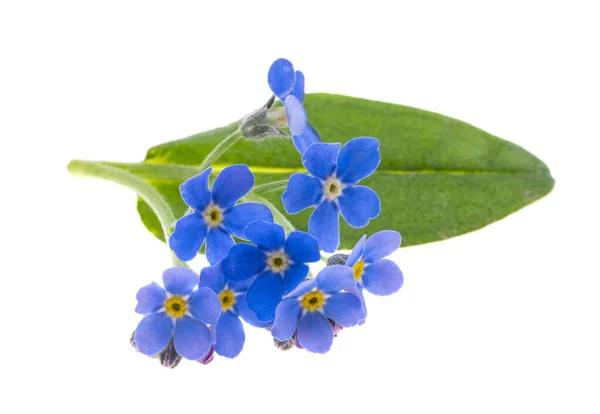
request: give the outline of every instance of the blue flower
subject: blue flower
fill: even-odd
[[[250,310],[255,313],[258,320],[264,322],[272,321],[275,316],[275,310],[284,293],[297,287],[307,276],[310,268],[304,263],[317,261],[321,258],[318,243],[312,236],[300,231],[292,231],[286,239],[284,229],[276,224],[263,221],[256,221],[246,227],[246,237],[256,245],[241,243],[233,247],[222,263],[223,272],[228,279],[234,281],[239,281],[251,279],[247,294],[247,303]]]
[[[315,237],[319,242],[321,249],[327,252],[334,252],[339,245],[339,212],[351,227],[358,228],[366,226],[370,220],[378,216],[380,212],[380,200],[377,194],[368,187],[356,185],[359,181],[373,173],[380,163],[379,143],[378,139],[367,137],[357,137],[348,142],[340,149],[340,143],[330,144],[318,143],[311,146],[302,156],[302,162],[310,175],[296,172],[290,177],[286,191],[282,195],[282,200],[287,213],[294,214],[313,206],[317,206],[311,216],[308,224],[309,234]]]
[[[373,294],[382,296],[389,295],[396,292],[402,287],[404,279],[402,272],[396,264],[392,261],[384,258],[398,249],[401,243],[401,236],[397,231],[385,230],[374,234],[367,240],[366,235],[363,236],[355,246],[346,261],[345,266],[352,268],[356,286],[350,291],[360,298],[362,303],[365,318],[367,313],[363,293],[363,288]]]
[[[303,73],[299,71],[294,71],[294,67],[290,61],[281,58],[275,61],[271,66],[268,73],[268,83],[273,93],[283,102],[288,122],[288,126],[292,135],[293,142],[296,148],[302,155],[310,145],[317,142],[321,142],[321,138],[317,132],[307,121],[306,113],[303,106],[304,96],[304,89],[305,79]]]
[[[219,355],[230,358],[234,358],[240,353],[243,348],[245,340],[245,333],[241,322],[240,317],[253,326],[262,327],[267,327],[272,324],[258,321],[255,316],[248,308],[246,302],[246,294],[250,280],[239,282],[234,282],[227,279],[222,272],[221,261],[215,265],[202,269],[199,284],[199,288],[208,288],[217,294],[220,301],[222,312],[214,328],[213,336],[214,350]]]
[[[286,295],[281,303],[277,306],[275,319],[271,331],[273,336],[280,341],[290,340],[296,333],[296,339],[301,346],[312,352],[325,353],[331,348],[334,336],[334,331],[329,319],[344,327],[352,327],[364,318],[360,300],[352,293],[341,291],[350,289],[356,285],[351,268],[341,265],[333,265],[323,269],[316,278],[304,282],[293,291]]]
[[[134,341],[139,351],[146,355],[155,355],[161,352],[168,344],[172,336],[175,348],[178,354],[187,359],[196,360],[202,357],[209,352],[211,345],[211,332],[207,325],[216,323],[221,313],[221,304],[219,298],[212,290],[203,287],[194,290],[198,282],[198,277],[193,271],[184,267],[174,267],[166,270],[163,274],[164,289],[154,282],[141,288],[136,295],[138,302],[135,311],[145,316],[138,325],[134,335]]]
[[[245,239],[244,229],[251,222],[257,220],[273,221],[273,215],[267,206],[257,203],[241,203],[236,205],[236,202],[251,190],[254,184],[254,176],[246,165],[231,165],[222,170],[215,180],[211,190],[207,187],[212,168],[208,168],[200,174],[189,179],[179,186],[183,200],[192,210],[189,214],[185,215],[176,222],[174,230],[169,239],[169,245],[180,260],[187,261],[195,257],[206,238],[206,256],[210,264],[214,264],[224,258],[235,243],[231,235]]]

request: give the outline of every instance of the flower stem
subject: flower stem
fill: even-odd
[[[274,220],[276,223],[281,225],[284,229],[286,234],[288,234],[296,229],[295,228],[292,223],[288,220],[282,212],[270,202],[260,195],[257,194],[253,191],[252,191],[242,198],[245,201],[261,203],[267,206],[273,212]]]
[[[289,180],[278,180],[280,181],[275,181],[267,183],[254,187],[253,191],[254,193],[263,195],[272,192],[284,189],[286,188],[288,181]]]
[[[198,168],[201,173],[203,171],[210,166],[215,162],[231,147],[240,140],[243,136],[239,127],[233,132],[216,145],[213,149],[204,159]]]
[[[161,225],[164,235],[165,241],[168,241],[171,231],[171,227],[176,219],[170,207],[158,191],[144,180],[122,169],[100,162],[78,160],[74,160],[69,163],[67,168],[73,175],[99,178],[117,183],[126,187],[134,191],[149,205],[156,215]],[[178,259],[171,250],[172,261],[174,266],[186,266],[186,264]]]

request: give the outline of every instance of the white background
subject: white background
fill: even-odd
[[[301,413],[352,412],[459,413],[600,413],[600,357],[597,172],[599,126],[598,14],[593,1],[535,2],[343,2],[136,2],[122,1],[2,1],[0,8],[0,119],[2,200],[0,413],[218,412]],[[229,123],[263,103],[270,93],[265,75],[272,60],[285,56],[306,74],[308,92],[324,91],[411,105],[456,117],[523,146],[549,164],[557,183],[553,192],[542,200],[482,230],[444,242],[404,249],[393,255],[405,273],[405,285],[398,295],[384,298],[368,297],[369,319],[365,326],[343,331],[329,354],[322,356],[296,350],[284,353],[273,348],[267,331],[247,329],[247,347],[235,361],[218,358],[207,367],[187,361],[171,371],[131,350],[128,340],[140,317],[133,312],[137,288],[159,278],[170,262],[167,248],[147,233],[136,214],[134,194],[111,183],[71,177],[65,169],[70,158],[139,161],[149,146]]]

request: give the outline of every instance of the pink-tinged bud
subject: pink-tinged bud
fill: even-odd
[[[197,362],[202,364],[205,365],[209,364],[214,358],[214,349],[212,345],[209,350],[206,355],[205,355],[201,358],[197,360]]]
[[[298,341],[297,334],[298,333],[294,333],[294,334],[290,340],[295,347],[299,349],[303,349],[303,348]]]

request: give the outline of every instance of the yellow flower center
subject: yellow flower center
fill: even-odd
[[[282,274],[289,268],[290,262],[289,258],[286,253],[282,250],[278,251],[267,253],[267,266],[272,272],[276,273],[280,273]]]
[[[301,300],[301,305],[309,311],[315,311],[319,309],[324,305],[325,301],[325,295],[320,291],[317,290],[306,293]]]
[[[337,199],[337,197],[341,195],[343,186],[341,182],[336,176],[332,176],[328,178],[323,182],[323,194],[326,199],[331,201]]]
[[[165,301],[165,305],[166,313],[172,317],[178,318],[184,316],[188,306],[186,300],[180,296],[172,296]]]
[[[220,226],[223,220],[223,215],[222,211],[220,207],[211,203],[204,209],[203,215],[205,222],[209,228],[214,228]]]
[[[222,292],[218,295],[221,302],[222,308],[223,312],[224,311],[228,309],[232,306],[233,306],[235,302],[235,298],[234,294],[231,290],[225,289],[227,290],[220,291]]]
[[[361,260],[359,260],[353,267],[353,272],[355,280],[359,281],[360,280],[363,273],[364,273],[365,263]]]

